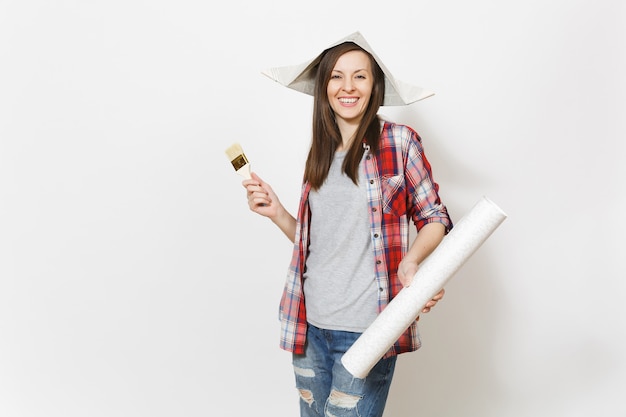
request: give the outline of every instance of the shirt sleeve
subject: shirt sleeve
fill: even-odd
[[[407,129],[409,133],[405,155],[405,178],[409,200],[408,202],[408,214],[413,221],[418,231],[426,224],[436,222],[444,224],[446,228],[446,233],[450,231],[452,227],[452,223],[446,207],[442,202],[439,193],[439,185],[435,182],[433,178],[431,165],[425,155],[421,139],[417,133],[411,129]]]

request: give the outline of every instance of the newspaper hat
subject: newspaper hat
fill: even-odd
[[[394,78],[390,72],[375,53],[359,31],[357,31],[330,45],[326,50],[345,42],[353,42],[371,54],[382,70],[385,76],[385,93],[382,106],[394,106],[407,105],[432,96],[433,92],[427,91],[422,88],[408,84]],[[314,90],[316,73],[315,68],[320,61],[323,54],[323,52],[313,59],[297,65],[270,68],[262,72],[265,75],[277,82],[287,87],[310,95],[314,95]]]

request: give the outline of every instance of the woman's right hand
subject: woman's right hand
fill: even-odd
[[[271,219],[275,218],[280,210],[283,209],[281,203],[269,184],[265,183],[259,176],[252,172],[251,177],[253,178],[244,180],[241,184],[246,188],[247,194],[248,204],[251,211]]]
[[[252,172],[251,179],[243,180],[242,185],[246,188],[248,203],[250,210],[260,215],[267,217],[278,226],[289,239],[294,243],[296,230],[296,219],[289,213],[285,209],[272,189],[270,185],[266,183],[256,174]]]

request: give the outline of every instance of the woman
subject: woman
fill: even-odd
[[[401,94],[398,85],[358,32],[325,51],[308,65],[297,80],[301,83],[309,77],[314,97],[312,142],[305,167],[302,193],[297,219],[287,212],[270,186],[257,175],[243,182],[251,210],[272,220],[294,244],[294,252],[280,306],[282,328],[281,347],[292,353],[296,384],[299,391],[301,416],[382,416],[389,390],[398,354],[418,350],[420,343],[416,322],[412,324],[364,379],[354,378],[341,364],[341,357],[388,303],[404,286],[408,286],[420,263],[432,252],[452,226],[446,207],[442,204],[418,135],[411,127],[380,120],[377,114],[379,106],[396,101]],[[419,233],[409,246],[407,224],[412,219]],[[428,312],[443,295],[443,290],[428,303],[423,311]]]

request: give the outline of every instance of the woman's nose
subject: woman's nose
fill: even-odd
[[[352,81],[353,80],[347,79],[345,79],[343,85],[344,92],[345,91],[352,91],[354,88]]]

